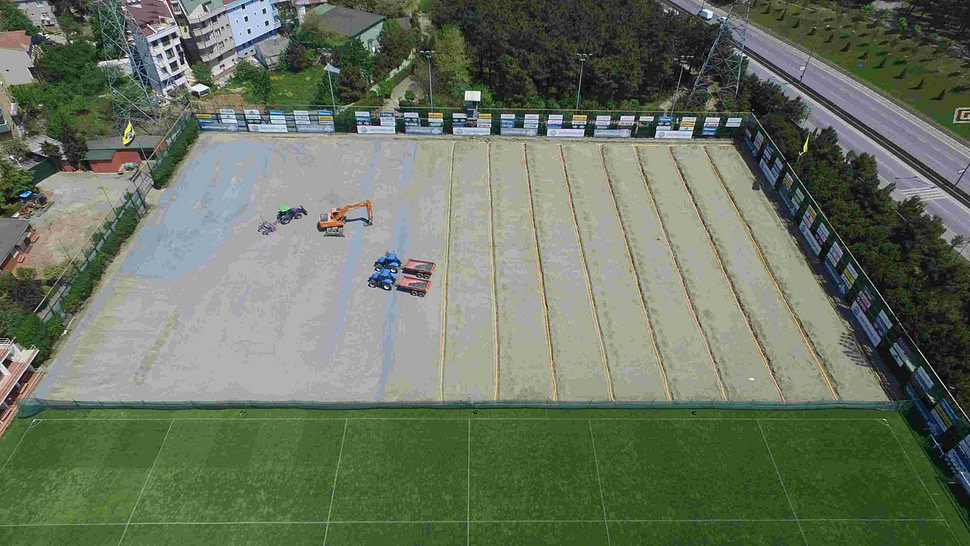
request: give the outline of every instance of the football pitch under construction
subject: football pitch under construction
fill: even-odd
[[[550,140],[389,138],[352,135],[316,138],[204,134],[86,307],[73,323],[36,394],[41,399],[84,400],[452,401],[463,400],[655,401],[879,401],[887,398],[838,304],[830,298],[754,174],[731,142],[680,144],[582,141],[560,144]],[[374,261],[386,252],[436,263],[426,298],[367,287]],[[373,225],[351,210],[343,238],[326,237],[316,229],[316,218],[334,208],[367,200],[373,203]],[[265,237],[256,230],[261,220],[272,218],[281,204],[306,207],[310,218],[296,219]]]

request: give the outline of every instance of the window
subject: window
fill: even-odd
[[[269,21],[265,21],[264,24],[264,26],[268,27],[269,25]]]
[[[247,29],[247,34],[250,35],[252,34],[252,30],[251,29]]]
[[[244,22],[248,22],[248,16],[244,16]]]
[[[262,10],[262,14],[266,14],[267,12],[266,8],[263,8]]]

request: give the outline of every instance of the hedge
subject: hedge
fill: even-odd
[[[179,164],[182,160],[193,142],[197,139],[199,131],[197,123],[193,117],[188,119],[180,134],[170,146],[164,158],[155,164],[151,171],[154,185],[155,188],[161,188],[166,185]]]
[[[64,310],[75,311],[85,302],[92,292],[107,266],[120,250],[122,244],[134,231],[139,219],[134,207],[132,206],[121,215],[114,230],[105,238],[101,250],[94,258],[89,261],[87,267],[75,277],[70,290],[62,303]]]

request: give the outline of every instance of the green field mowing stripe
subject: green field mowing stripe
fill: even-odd
[[[794,519],[767,452],[756,421],[635,421],[595,421],[593,425],[603,480],[608,519]]]
[[[337,482],[332,520],[464,520],[466,516],[467,474],[467,425],[467,421],[350,421]]]
[[[940,514],[922,486],[898,445],[887,422],[878,421],[860,422],[841,422],[775,421],[762,423],[765,433],[799,518],[885,518],[890,519],[939,518]]]
[[[602,506],[587,421],[478,421],[471,424],[471,520],[602,520]]]
[[[16,494],[17,502],[0,503],[0,523],[114,523],[127,521],[168,428],[164,421],[137,422],[92,421],[88,422],[35,422],[0,476],[0,491]]]
[[[340,421],[230,422],[226,421],[185,421],[175,423],[133,519],[137,522],[225,521],[325,521],[329,510],[331,490],[343,425]]]
[[[0,443],[0,455],[10,459],[0,478],[7,502],[0,505],[0,544],[117,544],[124,531],[123,544],[455,544],[536,544],[803,543],[799,522],[808,543],[883,544],[887,543],[970,544],[970,535],[936,470],[901,414],[869,411],[661,411],[435,410],[198,412],[98,412],[47,412],[16,421]]]

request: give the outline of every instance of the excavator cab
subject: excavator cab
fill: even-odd
[[[343,236],[343,229],[346,222],[346,216],[348,211],[358,208],[366,208],[367,212],[367,217],[365,221],[365,225],[370,226],[373,222],[372,204],[369,200],[362,202],[356,203],[340,208],[333,208],[328,215],[321,215],[318,224],[318,231],[323,232],[325,236]]]

